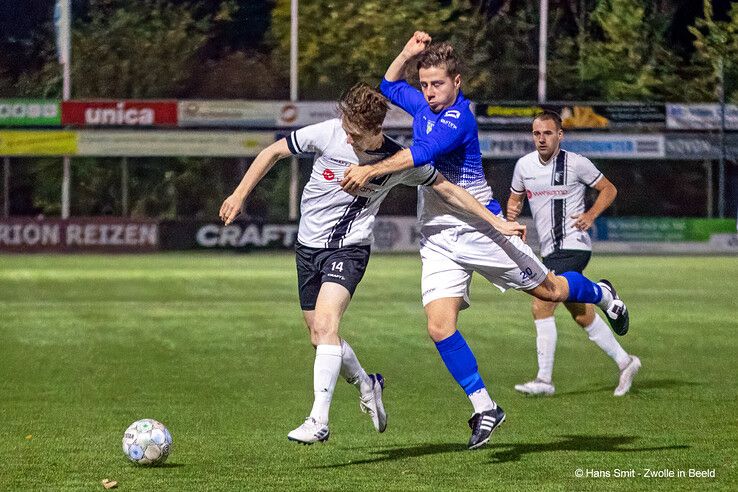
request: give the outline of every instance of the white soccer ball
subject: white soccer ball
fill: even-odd
[[[159,421],[152,419],[141,419],[131,424],[125,431],[122,442],[123,451],[127,458],[136,463],[142,465],[159,465],[165,462],[170,452],[172,443],[172,437],[168,429]]]

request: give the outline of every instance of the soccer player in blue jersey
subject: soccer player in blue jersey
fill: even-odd
[[[593,283],[578,272],[567,272],[559,276],[550,273],[519,237],[505,237],[474,217],[460,213],[442,202],[435,192],[420,188],[419,193],[419,218],[421,225],[422,297],[428,321],[428,332],[448,370],[470,399],[475,411],[468,423],[472,433],[468,443],[468,449],[475,449],[487,443],[492,433],[505,419],[505,413],[490,396],[480,375],[474,354],[457,328],[458,313],[469,306],[469,289],[472,273],[477,272],[503,291],[509,288],[519,289],[545,301],[591,303],[603,308],[615,332],[623,335],[628,329],[628,312],[609,282]],[[459,62],[451,45],[444,43],[432,45],[430,36],[424,32],[416,32],[387,70],[380,87],[387,97],[414,117],[412,146],[369,166],[352,166],[344,173],[343,188],[350,192],[358,190],[371,180],[386,174],[431,163],[450,181],[464,188],[495,214],[501,214],[501,207],[493,197],[483,171],[475,117],[469,106],[470,102],[461,91],[461,78]],[[403,80],[405,64],[416,57],[421,92]]]

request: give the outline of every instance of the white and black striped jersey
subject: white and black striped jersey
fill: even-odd
[[[327,121],[302,128],[291,133],[287,138],[288,147],[293,154],[314,153],[315,157],[310,178],[303,191],[301,202],[301,216],[298,232],[298,241],[305,246],[317,248],[335,248],[353,245],[371,245],[374,221],[380,205],[392,187],[401,184],[412,186],[431,185],[439,173],[430,165],[410,169],[380,177],[372,181],[354,195],[346,193],[340,186],[345,170],[352,164],[371,164],[390,156],[402,149],[401,145],[385,136],[383,145],[377,151],[357,152],[347,141],[347,136],[342,127],[340,118]]]
[[[517,160],[512,178],[511,191],[526,194],[529,202],[532,214],[540,240],[541,256],[545,257],[557,250],[591,250],[591,239],[587,232],[576,229],[571,215],[584,213],[585,209],[585,189],[594,185],[602,178],[602,174],[588,158],[575,153],[561,150],[546,163],[541,164],[537,150]]]

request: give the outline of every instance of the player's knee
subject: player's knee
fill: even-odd
[[[430,337],[434,342],[438,342],[447,338],[455,332],[456,328],[453,323],[449,323],[442,320],[429,320],[427,325],[428,333]]]
[[[338,324],[337,320],[330,317],[316,317],[316,318],[311,328],[311,340],[315,346],[336,335],[338,330]]]
[[[553,315],[554,310],[549,308],[548,303],[540,302],[534,302],[532,306],[532,312],[534,319],[543,319],[549,317]]]

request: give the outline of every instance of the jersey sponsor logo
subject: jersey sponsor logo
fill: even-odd
[[[350,162],[334,158],[327,157],[326,160],[332,164],[344,167],[346,167],[357,164],[356,162]]]
[[[533,195],[531,191],[530,190],[526,190],[526,194],[528,199],[531,199]]]
[[[450,118],[460,119],[460,112],[457,110],[450,110],[446,112],[444,116]]]
[[[331,181],[335,179],[335,174],[329,169],[325,169],[322,174],[324,178],[328,181]]]
[[[453,123],[452,122],[442,118],[440,121],[443,124],[453,129],[458,129],[457,125]]]
[[[547,190],[535,191],[527,190],[527,194],[528,198],[543,196],[565,196],[569,194],[569,190],[565,189],[561,190],[554,189],[552,190]]]

